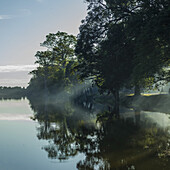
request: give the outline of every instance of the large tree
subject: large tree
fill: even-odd
[[[120,88],[127,85],[130,86],[135,86],[135,92],[139,93],[140,86],[145,86],[152,82],[153,83],[155,79],[155,74],[163,73],[161,69],[169,65],[169,39],[165,36],[169,34],[169,23],[168,25],[169,17],[169,2],[165,0],[154,1],[148,0],[87,0],[88,4],[88,12],[87,16],[80,27],[80,33],[78,36],[78,41],[76,50],[79,60],[79,65],[78,67],[82,78],[92,77],[96,82],[96,83],[102,90],[106,90],[113,93],[115,97],[115,112],[118,112],[119,97],[118,96]],[[160,23],[161,25],[156,25]]]
[[[30,86],[29,88],[33,89],[37,89],[37,87],[40,87],[40,89],[44,90],[48,93],[49,91],[53,92],[54,91],[60,91],[63,87],[63,89],[69,85],[76,82],[75,74],[74,76],[72,73],[73,67],[76,62],[76,58],[74,52],[76,41],[76,40],[75,36],[67,34],[68,33],[62,32],[58,32],[56,33],[50,33],[50,34],[46,36],[46,40],[42,43],[41,42],[41,46],[46,47],[46,51],[38,51],[35,56],[36,57],[36,61],[35,63],[39,65],[37,69],[32,72],[33,76],[33,77],[30,82]]]
[[[132,61],[133,57],[133,42],[129,36],[126,32],[127,26],[125,22],[127,19],[126,12],[123,13],[121,17],[118,13],[112,11],[113,6],[105,1],[99,0],[97,1],[89,1],[89,11],[87,16],[80,27],[80,33],[78,36],[78,41],[76,50],[79,60],[79,64],[78,68],[82,74],[81,75],[82,78],[86,78],[89,77],[93,78],[98,86],[102,91],[106,91],[110,92],[114,95],[115,99],[115,105],[113,113],[119,114],[119,91],[124,85],[128,80],[132,72],[133,65]],[[117,0],[117,5],[121,6],[123,2]]]

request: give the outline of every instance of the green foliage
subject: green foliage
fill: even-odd
[[[131,38],[127,32],[127,25],[125,21],[127,20],[127,16],[124,15],[126,12],[120,10],[118,15],[117,10],[119,5],[123,6],[122,1],[116,1],[116,6],[112,5],[110,1],[106,3],[100,0],[96,1],[92,0],[94,1],[89,1],[88,15],[82,23],[80,29],[80,33],[78,37],[78,41],[76,51],[79,61],[78,69],[80,72],[82,78],[92,77],[95,82],[102,92],[104,91],[111,92],[115,97],[115,113],[119,113],[119,90],[126,85],[129,81],[130,76],[132,72],[134,65],[132,61],[134,56],[134,50],[133,48],[134,44]]]
[[[135,66],[133,75],[136,80],[137,81],[141,82],[141,79],[147,79],[151,77],[155,79],[154,82],[155,84],[155,81],[159,81],[161,79],[167,79],[166,75],[162,76],[162,72],[164,68],[169,66],[170,62],[170,45],[169,47],[170,42],[168,37],[170,37],[170,30],[169,32],[170,26],[170,8],[169,10],[170,1],[166,0],[158,1],[140,0],[142,1],[139,1],[140,7],[137,11],[137,15],[132,15],[129,25],[132,29],[134,28],[137,20],[138,25],[138,31],[133,33],[137,35],[135,35],[135,47],[134,49],[136,54],[134,60]],[[156,73],[159,76],[155,76]]]
[[[170,65],[170,53],[169,44],[170,22],[169,18],[170,14],[170,1],[166,0],[155,1],[145,0],[94,0],[87,0],[88,6],[88,12],[87,16],[80,27],[80,33],[78,36],[78,41],[76,50],[79,60],[79,64],[78,68],[81,73],[81,78],[93,77],[97,85],[103,90],[113,91],[122,87],[132,87],[137,86],[137,88],[150,86],[160,80],[169,80],[169,77],[167,73],[163,73],[163,70]]]
[[[56,34],[52,33],[46,36],[46,40],[42,43],[41,42],[41,46],[45,47],[48,49],[45,51],[38,51],[35,56],[37,60],[36,61],[35,63],[39,65],[37,69],[31,72],[33,76],[29,84],[28,88],[30,92],[39,89],[41,92],[45,90],[47,92],[53,93],[54,92],[58,92],[65,89],[69,90],[69,88],[68,87],[77,82],[76,76],[73,70],[73,68],[76,63],[76,58],[74,52],[74,50],[76,42],[76,38],[72,35],[68,35],[67,33],[63,32],[57,32]]]
[[[58,31],[56,34],[52,33],[46,36],[46,40],[42,43],[41,42],[41,46],[46,47],[51,53],[51,64],[65,67],[68,63],[70,61],[74,60],[75,56],[74,51],[76,43],[76,39],[75,36],[71,35],[66,34],[68,33]]]

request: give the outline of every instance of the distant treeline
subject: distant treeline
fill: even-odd
[[[26,96],[26,88],[22,87],[17,87],[19,86],[13,87],[4,87],[0,86],[0,99],[21,99],[21,98]]]

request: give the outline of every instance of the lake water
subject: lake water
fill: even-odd
[[[52,170],[61,169],[65,170],[72,169],[76,169],[76,162],[84,157],[80,154],[73,159],[71,158],[70,160],[66,161],[53,160],[49,159],[46,153],[42,148],[48,144],[48,141],[44,140],[39,140],[37,137],[37,128],[39,127],[39,123],[32,120],[30,117],[32,117],[34,113],[33,112],[29,105],[29,101],[27,100],[0,100],[0,137],[1,135],[0,142],[0,170]]]
[[[0,170],[54,170],[58,169],[64,170],[83,169],[104,169],[119,169],[156,170],[169,170],[170,164],[169,156],[168,155],[170,151],[170,115],[168,114],[156,112],[135,112],[132,110],[128,110],[124,113],[122,113],[122,119],[108,122],[95,123],[96,119],[95,115],[91,112],[73,106],[69,103],[48,104],[45,102],[30,101],[26,99],[20,100],[0,100]]]

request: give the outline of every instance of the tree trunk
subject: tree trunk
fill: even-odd
[[[140,87],[137,83],[137,85],[135,85],[134,95],[136,96],[140,96],[141,95],[140,91]]]
[[[119,117],[119,106],[120,102],[118,101],[120,100],[119,97],[119,90],[117,89],[113,91],[112,92],[113,96],[114,94],[115,102],[114,100],[115,104],[114,102],[114,108],[112,112],[111,111],[111,116],[112,118],[114,114],[118,119]]]
[[[45,67],[44,81],[44,90],[45,98],[49,97],[48,96],[48,92],[47,81],[48,75],[46,66]]]
[[[119,100],[119,90],[116,90],[115,93],[115,110],[114,108],[116,117],[119,117],[119,103],[120,105]]]

